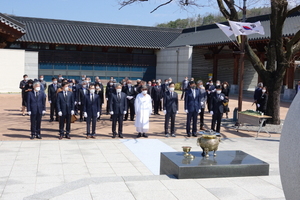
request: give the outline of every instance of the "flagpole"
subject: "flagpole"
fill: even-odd
[[[239,88],[238,105],[238,111],[242,111],[242,103],[243,95],[244,77],[244,67],[245,49],[245,45],[246,37],[245,35],[241,35],[240,53],[239,62],[240,69],[239,70],[239,75],[240,79],[239,84]],[[243,17],[242,21],[245,22],[246,20],[246,0],[243,0]]]

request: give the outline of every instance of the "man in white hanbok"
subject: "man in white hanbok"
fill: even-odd
[[[146,138],[149,137],[146,135],[146,131],[147,133],[149,129],[149,118],[152,112],[152,104],[150,95],[147,94],[147,90],[148,90],[147,86],[142,86],[141,90],[143,91],[136,96],[135,104],[135,108],[136,118],[135,123],[136,129],[138,133],[138,138],[142,136]]]

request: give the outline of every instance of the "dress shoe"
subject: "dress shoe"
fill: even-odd
[[[139,132],[137,136],[137,138],[140,138],[142,136],[140,132]]]
[[[57,117],[55,120],[55,121],[59,121]]]
[[[193,138],[194,137],[197,137],[197,134],[196,133],[192,133]]]
[[[191,137],[191,133],[187,133],[187,137]]]
[[[157,113],[155,114],[159,115],[161,114]]]
[[[68,139],[71,139],[69,135],[66,135],[67,140]]]
[[[146,138],[148,138],[148,137],[144,132],[142,136]]]
[[[169,134],[167,133],[166,132],[165,137],[169,137]]]
[[[119,138],[123,138],[123,137],[122,133],[119,133]]]
[[[86,138],[87,139],[88,139],[92,136],[87,135]]]
[[[50,118],[49,122],[53,122],[55,120],[51,119]]]
[[[116,136],[116,133],[113,133],[112,139],[113,138],[117,137]]]
[[[132,121],[134,121],[134,119],[129,119]]]
[[[127,121],[126,117],[123,121]]]
[[[96,139],[96,137],[95,136],[91,136],[92,139]]]
[[[59,140],[62,140],[63,138],[63,136],[59,136]]]
[[[176,136],[173,132],[171,135],[172,137],[176,137]]]
[[[42,138],[40,134],[39,133],[36,137],[36,138],[41,139],[42,139]]]
[[[36,137],[33,135],[31,135],[30,138],[32,140]]]

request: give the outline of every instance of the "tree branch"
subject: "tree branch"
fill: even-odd
[[[169,1],[158,6],[149,13],[152,13],[158,9],[159,8],[168,4],[172,2],[174,0],[169,0]]]
[[[261,77],[263,77],[266,71],[265,67],[264,69],[264,64],[261,62],[259,58],[255,53],[249,44],[248,41],[246,41],[245,46],[245,51],[248,56],[248,57],[254,68]]]
[[[299,13],[300,9],[300,5],[297,6],[287,12],[287,16],[289,16],[293,14],[293,13],[298,11]]]
[[[291,57],[293,55],[295,51],[295,47],[294,44],[298,43],[300,39],[300,30],[298,30],[298,31],[294,36],[286,45],[286,57],[289,61]]]
[[[226,19],[230,19],[230,14],[226,9],[223,3],[223,0],[217,0],[217,1],[219,8],[220,11]]]
[[[127,1],[123,1],[119,3],[121,6],[119,9],[119,10],[126,6],[137,2],[139,0],[129,0]]]
[[[235,7],[234,7],[235,5],[233,0],[224,0],[224,1],[229,9],[230,11],[230,17],[229,19],[234,21],[238,21],[238,14]]]

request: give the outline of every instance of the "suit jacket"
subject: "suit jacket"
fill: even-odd
[[[111,95],[112,94],[116,92],[115,87],[113,86],[107,86],[106,89],[105,97],[109,99],[110,99]]]
[[[262,89],[260,88],[256,88],[254,94],[254,100],[257,101],[262,94]]]
[[[163,98],[163,89],[162,87],[157,85],[158,86],[153,86],[152,88],[151,97],[153,100],[154,101],[158,101]]]
[[[164,94],[164,93],[168,91],[169,89],[169,84],[165,84],[165,83],[161,85],[161,86],[163,90],[163,96]]]
[[[169,113],[175,114],[178,110],[178,94],[175,92],[173,92],[173,96],[171,98],[171,92],[169,91],[167,92],[166,92],[164,97],[163,104],[163,110],[166,110],[168,114]]]
[[[120,95],[121,93],[121,98],[122,99],[118,100],[117,95],[117,93],[113,93],[111,94],[110,105],[110,111],[113,111],[115,115],[116,114],[123,114],[125,110],[126,112],[127,110],[127,95],[125,93],[121,92]]]
[[[89,94],[89,90],[87,89],[85,89],[86,90],[84,95],[84,89],[82,88],[79,88],[77,92],[77,96],[76,94],[77,98],[77,102],[82,102],[80,103],[84,104],[85,98],[85,94]]]
[[[258,110],[265,112],[267,108],[268,95],[265,93],[263,94],[258,98],[257,103],[258,104],[260,104],[260,108],[259,106]]]
[[[50,86],[49,84],[48,91],[48,101],[52,101],[50,102],[55,103],[57,99],[57,96],[56,91],[54,86],[52,83]],[[57,89],[58,89],[58,85],[56,88]]]
[[[28,91],[27,100],[27,111],[34,115],[38,113],[41,115],[42,115],[42,111],[46,111],[45,102],[46,95],[45,94],[43,91],[39,91],[38,93],[38,97],[36,99],[35,92],[33,91],[29,92]]]
[[[96,93],[99,97],[99,99],[100,107],[104,102],[104,93],[103,87],[102,85],[102,89],[100,85],[100,90],[96,91],[98,90],[95,90],[95,95]]]
[[[71,110],[74,110],[74,96],[72,92],[71,91],[67,91],[67,97],[65,101],[64,93],[63,91],[61,92],[59,92],[57,98],[57,112],[59,112],[61,111],[63,115],[69,115],[71,114]]]
[[[95,94],[94,95],[93,103],[91,100],[91,94],[87,94],[85,95],[84,108],[84,112],[87,112],[87,115],[90,116],[97,117],[97,112],[101,113],[100,112],[100,104],[99,97],[100,99],[99,95]]]
[[[196,93],[195,97],[194,97],[192,89],[187,90],[185,94],[185,105],[184,109],[189,111],[188,112],[190,113],[196,111],[194,112],[198,112],[200,108],[200,93],[198,89],[196,87],[195,91],[195,95]]]
[[[205,104],[207,100],[207,95],[206,90],[201,88],[201,90],[199,87],[200,97],[200,108],[204,108],[205,110]],[[203,102],[203,105],[201,105],[201,102]]]
[[[188,89],[189,89],[189,81],[183,80],[182,83],[181,88],[185,90]]]
[[[219,95],[215,92],[213,93],[211,93],[211,101],[209,110],[214,112],[214,114],[219,114],[224,112],[224,107],[223,103],[227,102],[227,99],[225,99],[225,95],[222,93],[219,94]],[[223,96],[223,100],[220,99],[221,96]]]
[[[136,97],[137,93],[134,87],[132,85],[129,92],[129,87],[127,86],[125,86],[123,90],[124,93],[128,96],[132,96],[134,97],[130,100],[128,100],[128,102],[133,103],[134,103],[134,101]]]

